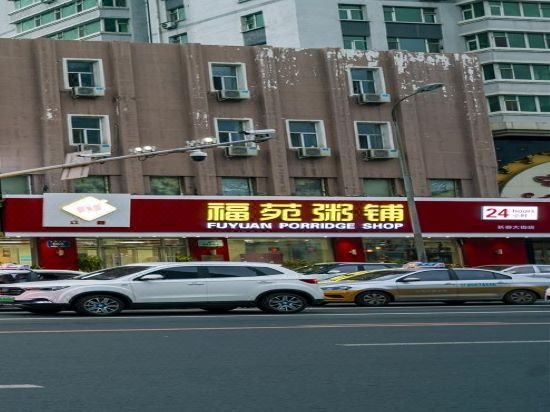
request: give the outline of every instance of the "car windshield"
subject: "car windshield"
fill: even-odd
[[[94,272],[88,273],[73,278],[71,279],[84,280],[111,280],[119,278],[128,275],[150,268],[149,266],[123,266],[119,267],[115,267],[106,269],[99,270]]]

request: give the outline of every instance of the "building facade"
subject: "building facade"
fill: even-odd
[[[25,201],[16,207],[4,207],[4,260],[16,260],[20,263],[46,264],[40,256],[49,247],[74,242],[73,254],[62,252],[59,257],[100,253],[109,265],[142,259],[141,251],[123,259],[121,253],[106,250],[145,249],[149,259],[170,259],[188,253],[203,257],[195,248],[208,247],[207,240],[220,233],[228,238],[223,245],[234,244],[224,257],[238,259],[242,253],[262,253],[261,234],[256,233],[252,243],[246,237],[248,232],[195,230],[184,225],[167,232],[181,196],[205,196],[223,204],[227,198],[241,203],[268,196],[290,204],[307,200],[345,211],[352,199],[361,198],[377,210],[388,202],[400,210],[399,220],[377,222],[402,224],[396,233],[360,231],[337,233],[330,231],[279,233],[279,241],[302,246],[316,237],[315,258],[326,260],[343,257],[335,243],[352,242],[355,260],[374,259],[375,243],[400,237],[400,259],[406,259],[410,233],[407,227],[404,194],[396,145],[391,103],[409,95],[424,83],[442,82],[445,88],[411,97],[402,102],[397,113],[417,197],[490,198],[498,197],[495,156],[477,59],[468,54],[440,54],[420,55],[401,51],[369,52],[334,49],[298,49],[201,45],[149,44],[126,42],[76,42],[44,39],[26,40],[1,40],[0,83],[4,89],[0,119],[4,125],[0,156],[3,173],[62,164],[80,152],[114,156],[126,154],[131,148],[153,145],[163,150],[186,146],[188,141],[210,137],[220,143],[231,142],[231,146],[211,149],[205,161],[195,162],[184,154],[94,164],[86,178],[63,180],[62,170],[24,174],[1,179],[7,206],[22,197]],[[110,228],[101,216],[88,220],[75,216],[62,225],[45,222],[50,211],[73,217],[75,201],[93,202],[85,207],[101,209],[103,198],[113,202],[113,196],[133,197],[117,209],[132,210],[124,225]],[[459,238],[448,238],[450,232],[432,234],[432,249],[445,251],[447,263],[464,264]],[[133,196],[165,199],[160,214],[161,224],[146,225],[153,213],[134,205]],[[276,139],[258,145],[246,140],[243,130],[276,129]],[[536,239],[545,237],[538,229],[521,229],[517,233]],[[525,240],[517,260],[528,260]],[[41,202],[51,196],[61,200],[48,206]],[[498,229],[494,235],[499,240],[509,229]],[[80,230],[85,220],[95,227]],[[356,221],[351,213],[343,221]],[[298,259],[297,251],[285,255]],[[356,208],[367,211],[367,203]]]

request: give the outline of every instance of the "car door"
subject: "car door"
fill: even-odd
[[[208,300],[206,272],[199,266],[186,265],[176,267],[162,268],[138,277],[131,281],[131,286],[134,296],[135,303],[174,303],[197,302],[205,302]],[[161,275],[163,279],[149,280],[142,280],[143,276],[154,274]]]
[[[267,267],[255,267],[248,265],[217,265],[213,264],[207,266],[209,274],[208,281],[208,297],[210,302],[245,301],[249,301],[255,298],[259,294],[272,288],[274,284],[280,283],[280,279],[287,277],[283,273]]]
[[[486,270],[478,269],[453,269],[458,279],[457,282],[458,288],[457,292],[460,300],[495,300],[500,299],[510,290],[512,281],[508,276],[498,273]]]
[[[400,278],[396,281],[396,290],[394,294],[396,301],[404,300],[411,301],[434,301],[457,300],[457,285],[455,280],[451,276],[449,270],[445,269],[430,269],[416,272]]]

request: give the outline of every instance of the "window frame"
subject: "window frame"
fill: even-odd
[[[365,5],[357,4],[342,3],[338,5],[338,15],[340,21],[367,21],[367,11]],[[352,18],[353,11],[358,11],[362,14],[360,19]],[[347,18],[342,18],[342,12],[345,12]]]
[[[69,145],[73,147],[78,147],[82,145],[90,145],[111,144],[111,135],[110,130],[109,115],[99,115],[77,114],[67,114],[67,127],[68,133]],[[72,120],[75,118],[96,118],[100,119],[100,144],[83,142],[79,143],[75,143],[73,139],[73,131]]]
[[[213,70],[214,66],[228,66],[236,68],[236,76],[237,90],[248,90],[248,85],[246,69],[246,64],[241,62],[217,62],[208,62],[209,78],[210,88],[210,92],[215,93],[219,91],[218,89],[215,88]],[[219,90],[232,90],[234,89],[230,89],[223,88]]]
[[[314,147],[316,148],[327,147],[326,133],[324,124],[324,120],[304,119],[286,119],[285,123],[286,129],[287,139],[288,145],[290,150],[294,150],[298,151],[303,148],[309,148]],[[302,132],[291,132],[290,126],[292,122],[311,123],[315,124],[315,132],[317,144],[316,146],[293,146],[292,142],[291,133],[300,133],[300,137],[301,143],[304,143],[303,134]]]
[[[378,66],[374,67],[364,66],[351,66],[346,69],[348,82],[349,97],[356,96],[359,94],[354,92],[354,82],[352,74],[352,70],[365,70],[373,72],[374,90],[374,94],[382,94],[386,93],[386,86],[383,68]],[[354,81],[360,81],[359,79]],[[368,92],[362,92],[368,94]],[[361,87],[362,90],[362,84]]]
[[[248,177],[225,176],[224,176],[220,176],[220,182],[221,194],[224,196],[253,196],[255,195],[255,191],[254,178]],[[238,195],[234,194],[225,194],[224,191],[224,180],[227,179],[237,179],[246,180],[246,182],[248,189],[248,193],[246,194],[242,194]]]
[[[62,62],[63,66],[63,84],[65,90],[71,90],[72,88],[69,83],[69,79],[68,62],[84,62],[91,63],[93,67],[93,78],[95,85],[94,87],[101,87],[105,88],[105,79],[103,65],[103,59],[71,58],[63,58]]]
[[[236,121],[246,123],[246,127],[242,130],[254,130],[254,123],[252,118],[226,118],[216,117],[212,120],[214,120],[214,125],[215,135],[218,143],[224,143],[220,139],[220,134],[219,136],[220,131],[218,122],[219,120]],[[250,136],[244,135],[242,139],[237,140],[233,140],[231,135],[228,143],[241,142],[244,144],[232,144],[238,146],[248,146],[246,147],[256,146],[256,144],[252,141]],[[225,149],[223,146],[221,149]]]
[[[360,142],[359,125],[364,123],[369,124],[375,124],[380,126],[381,134],[383,145],[382,149],[395,149],[392,126],[390,122],[366,120],[367,121],[358,120],[354,122],[354,131],[356,147],[358,151],[364,151],[379,148],[362,148]]]
[[[256,12],[247,14],[240,17],[241,27],[241,32],[243,33],[264,28],[265,28],[265,19],[263,15],[263,11],[260,10]],[[261,16],[262,18],[261,25],[258,24],[258,18],[255,16]],[[249,18],[253,18],[253,25],[252,27],[247,23],[251,23],[250,22]]]
[[[312,177],[306,177],[303,176],[299,177],[294,177],[292,181],[293,187],[293,196],[316,196],[323,197],[328,196],[328,190],[326,178]],[[306,181],[304,180],[316,181],[320,183],[320,194],[311,195],[311,194],[298,193],[297,189],[298,187],[297,182],[302,181]]]

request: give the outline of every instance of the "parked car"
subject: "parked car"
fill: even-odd
[[[238,307],[257,307],[268,313],[298,313],[309,305],[320,304],[323,300],[323,293],[314,280],[304,279],[298,273],[276,264],[243,262],[166,262],[134,264],[105,269],[83,275],[73,279],[47,282],[30,282],[0,287],[0,301],[17,306],[34,313],[55,313],[65,309],[73,310],[82,315],[99,316],[118,315],[123,309],[142,308],[194,307],[222,313]]]
[[[338,302],[354,303],[360,306],[382,306],[394,302],[427,301],[441,301],[449,303],[462,303],[468,301],[492,301],[501,300],[509,304],[532,304],[538,299],[543,299],[546,290],[550,284],[550,280],[538,280],[533,277],[510,275],[499,272],[473,268],[438,268],[436,269],[407,269],[395,270],[396,273],[365,281],[345,282],[321,285],[325,295],[325,303]]]
[[[0,284],[7,284],[24,282],[45,281],[68,279],[84,274],[85,272],[69,270],[45,269],[18,269],[8,270],[4,269],[0,271]]]
[[[387,268],[400,267],[400,265],[395,263],[384,263],[362,262],[327,262],[323,263],[319,263],[299,268],[295,270],[301,273],[308,278],[314,278],[320,280],[324,280],[335,276],[359,271],[372,270]]]
[[[504,273],[522,275],[537,276],[550,278],[550,265],[536,264],[522,264],[520,265],[488,265],[478,266],[478,268],[481,268],[494,270],[498,270]]]

